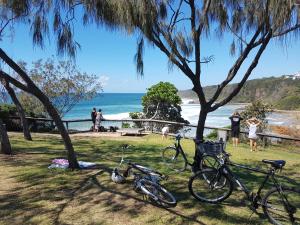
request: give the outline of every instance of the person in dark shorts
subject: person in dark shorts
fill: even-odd
[[[93,125],[93,126],[92,130],[95,131],[95,125],[96,119],[96,115],[97,111],[96,113],[96,108],[93,108],[92,112],[91,113],[91,117]]]
[[[231,120],[231,134],[233,145],[233,146],[237,147],[238,143],[239,143],[240,127],[240,122],[243,118],[242,119],[240,115],[237,111],[235,112],[234,112],[232,116],[228,118]]]

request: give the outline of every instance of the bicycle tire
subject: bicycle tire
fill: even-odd
[[[215,156],[206,154],[204,154],[201,158],[199,165],[199,169],[202,170],[207,168],[211,168],[218,169],[220,166],[220,164],[218,160]]]
[[[140,182],[140,188],[144,194],[145,194],[153,201],[157,204],[164,207],[168,208],[170,207],[174,207],[177,205],[177,201],[174,196],[161,185],[159,184],[146,179],[142,179],[138,182]]]
[[[162,157],[165,165],[169,168],[177,172],[182,172],[186,169],[187,165],[187,163],[183,156],[175,147],[170,146],[165,148],[164,148],[162,152]]]
[[[282,195],[278,192],[277,188],[272,188],[264,197],[262,201],[262,206],[264,213],[268,218],[271,223],[277,225],[283,225],[287,224],[300,225],[300,191],[293,188],[287,187],[282,187]],[[290,216],[287,211],[288,207],[291,211]],[[289,206],[287,206],[287,201],[289,204]]]
[[[218,170],[211,168],[207,168],[197,172],[190,178],[188,186],[189,190],[193,197],[202,202],[213,203],[218,203],[223,201],[228,198],[231,194],[233,189],[233,185],[230,178],[225,174]]]

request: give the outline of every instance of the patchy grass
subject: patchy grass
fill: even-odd
[[[12,134],[11,139],[13,149],[16,154],[12,156],[0,156],[0,224],[269,224],[260,209],[257,214],[252,214],[247,202],[243,193],[239,191],[234,191],[231,197],[221,204],[215,205],[207,204],[196,201],[189,193],[187,186],[191,172],[189,171],[179,174],[173,172],[164,167],[161,158],[161,149],[173,143],[172,139],[162,140],[160,136],[152,135],[141,137],[120,137],[116,139],[108,137],[72,137],[79,160],[96,162],[100,165],[98,169],[77,171],[50,170],[46,168],[52,159],[65,156],[64,148],[60,139],[54,135],[33,135],[33,142],[23,140],[21,134]],[[131,180],[124,184],[116,184],[110,181],[110,172],[113,167],[117,166],[120,160],[121,152],[120,145],[125,143],[134,146],[126,152],[126,158],[144,165],[149,166],[169,175],[169,180],[164,182],[165,186],[176,196],[178,203],[177,208],[165,209],[152,205],[132,189]],[[288,162],[281,175],[289,176],[290,180],[282,179],[282,181],[294,186],[299,186],[300,151],[292,146],[274,146],[263,149],[258,152],[250,152],[247,145],[242,144],[235,150],[229,143],[227,149],[232,155],[232,160],[239,163],[267,168],[260,160],[265,159],[283,159]],[[256,189],[263,176],[259,174],[246,171],[236,171],[250,188]],[[182,144],[191,162],[194,151],[194,145],[192,141],[184,140]]]

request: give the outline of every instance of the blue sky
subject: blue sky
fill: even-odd
[[[172,83],[180,90],[192,88],[191,81],[180,71],[174,67],[173,71],[169,72],[166,56],[157,49],[148,45],[145,52],[144,63],[144,77],[140,78],[137,76],[133,59],[136,49],[136,38],[119,31],[109,31],[104,28],[97,28],[92,25],[85,27],[78,25],[74,28],[76,33],[75,38],[81,45],[81,50],[79,50],[75,61],[81,70],[90,73],[96,74],[103,83],[104,88],[104,92],[145,92],[148,87],[161,81],[168,81]],[[250,79],[273,76],[278,76],[284,74],[292,74],[300,70],[300,41],[292,41],[288,47],[284,46],[276,41],[272,41],[267,48],[262,57],[257,67],[253,72]],[[225,77],[234,59],[229,53],[229,48],[232,38],[226,36],[222,39],[215,38],[202,40],[203,56],[214,55],[214,62],[203,66],[202,73],[202,84],[207,85],[220,83]],[[13,38],[4,38],[1,42],[1,46],[14,60],[22,60],[28,63],[41,58],[47,58],[56,55],[56,44],[52,39],[48,42],[43,50],[33,46],[28,26],[20,25],[16,27]],[[245,67],[243,67],[241,73],[245,71]],[[242,76],[238,76],[235,82]],[[58,59],[64,59],[62,56]]]

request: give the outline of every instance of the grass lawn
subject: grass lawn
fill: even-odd
[[[161,148],[172,144],[174,139],[163,140],[157,135],[149,135],[142,137],[121,137],[117,138],[105,137],[71,137],[79,160],[99,163],[99,169],[75,171],[66,171],[55,169],[49,170],[48,167],[52,159],[65,156],[63,145],[58,136],[33,134],[34,142],[25,141],[20,134],[10,134],[12,147],[16,154],[12,156],[0,156],[0,224],[269,224],[261,209],[253,215],[242,192],[236,190],[224,203],[216,205],[207,204],[199,202],[190,195],[188,189],[188,182],[191,172],[187,171],[180,174],[172,172],[163,166],[161,158]],[[133,191],[131,180],[124,184],[116,184],[110,181],[110,170],[119,163],[121,152],[120,145],[127,143],[134,146],[127,151],[126,158],[144,165],[151,167],[169,175],[169,180],[164,181],[164,185],[174,194],[178,201],[177,208],[165,209],[155,206],[144,200],[142,195]],[[232,161],[255,166],[267,168],[260,160],[265,159],[285,159],[287,163],[281,175],[289,176],[289,180],[281,180],[289,185],[300,187],[300,152],[299,147],[287,146],[273,146],[258,152],[250,152],[248,145],[241,144],[237,149],[233,149],[232,145],[228,144],[227,149],[232,155]],[[248,186],[255,189],[262,179],[262,175],[245,171],[238,171]],[[182,145],[192,161],[194,146],[192,141],[184,140]]]

